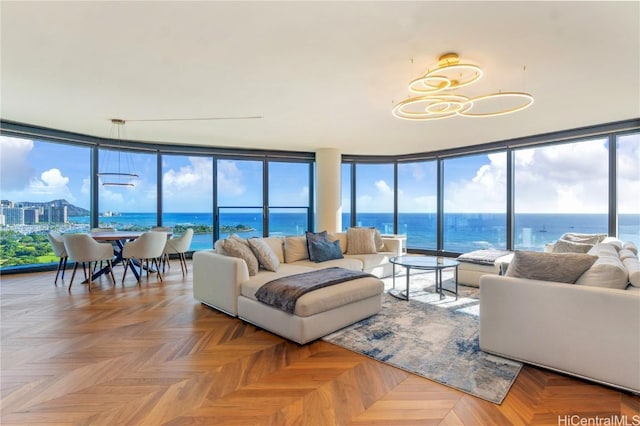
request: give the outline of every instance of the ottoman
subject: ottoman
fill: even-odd
[[[460,255],[457,259],[460,263],[458,270],[458,283],[466,286],[479,287],[480,277],[488,274],[499,275],[501,268],[506,268],[513,257],[513,252],[500,250],[478,250]]]
[[[255,298],[255,293],[262,284],[259,280],[250,281],[243,284],[238,300],[238,317],[245,321],[298,343],[303,344],[324,336],[375,314],[381,310],[384,284],[380,279],[370,276],[349,281],[315,290],[302,296],[298,299],[294,313],[290,314],[260,302]]]

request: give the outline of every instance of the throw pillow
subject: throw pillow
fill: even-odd
[[[347,228],[347,254],[373,254],[377,253],[375,242],[375,233],[373,228]]]
[[[253,276],[257,274],[259,269],[259,264],[257,259],[249,247],[248,242],[246,245],[239,241],[235,239],[227,238],[229,239],[223,240],[222,246],[224,251],[230,256],[243,259],[247,265],[248,271],[250,276]]]
[[[344,258],[339,241],[317,240],[311,240],[308,244],[310,260],[318,263],[334,259],[340,259]]]
[[[562,240],[579,243],[591,244],[592,245],[602,242],[607,236],[607,234],[594,234],[572,233],[565,233],[559,238]]]
[[[575,283],[578,278],[595,263],[598,257],[586,254],[578,253],[553,253],[522,251],[516,251],[512,260],[506,272],[506,276],[546,281],[568,283]]]
[[[342,254],[342,249],[340,246],[340,241],[330,241],[326,231],[323,231],[319,233],[308,232],[306,233],[307,241],[307,247],[309,251],[309,260],[316,262],[324,262],[328,260],[345,258]]]
[[[577,242],[575,242],[568,240],[560,239],[554,244],[552,252],[555,253],[587,253],[593,246],[593,244]]]
[[[310,244],[314,242],[318,242],[329,241],[327,231],[322,231],[318,233],[307,231],[305,234],[306,241],[308,254],[310,260],[315,261],[311,256],[311,251]]]
[[[247,240],[250,247],[252,251],[257,258],[260,266],[266,270],[276,272],[280,264],[279,260],[277,256],[273,251],[267,242],[262,238],[251,238]]]

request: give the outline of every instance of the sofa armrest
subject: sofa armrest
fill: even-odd
[[[384,248],[380,251],[391,252],[393,256],[402,256],[402,242],[400,238],[388,237],[382,236],[382,240],[384,244]]]
[[[640,393],[640,295],[627,291],[549,282],[485,274],[480,280],[480,346],[482,350],[612,385]]]
[[[248,269],[244,260],[228,256],[221,255],[212,250],[206,250],[193,253],[193,285],[194,297],[203,303],[237,317],[237,301],[240,291],[241,284],[249,279]]]

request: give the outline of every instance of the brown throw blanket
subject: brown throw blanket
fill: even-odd
[[[293,314],[297,300],[301,296],[314,290],[348,281],[366,277],[372,277],[373,275],[359,271],[355,271],[337,267],[333,267],[288,276],[276,279],[261,286],[255,294],[256,298],[261,302],[286,312]]]

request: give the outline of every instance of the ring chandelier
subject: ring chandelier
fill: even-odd
[[[531,105],[534,100],[530,94],[522,92],[499,92],[473,97],[469,97],[453,92],[460,88],[472,85],[482,77],[483,73],[479,66],[468,63],[462,63],[456,53],[448,53],[441,56],[435,69],[428,71],[425,75],[410,82],[408,86],[409,91],[417,96],[408,98],[394,106],[392,112],[397,118],[409,120],[431,120],[448,118],[454,116],[477,117],[489,117],[509,114],[523,110]],[[488,102],[497,101],[515,102],[514,106],[493,111],[482,111],[480,107]]]

